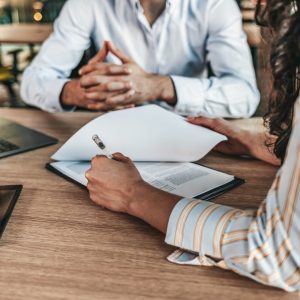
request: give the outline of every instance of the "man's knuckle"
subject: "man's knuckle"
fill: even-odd
[[[105,73],[111,73],[111,66],[109,65],[104,65],[103,64],[102,69]]]
[[[124,100],[130,100],[132,96],[132,94],[131,93],[127,93],[126,95],[125,93]]]

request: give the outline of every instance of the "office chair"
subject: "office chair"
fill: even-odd
[[[14,84],[18,82],[18,76],[20,72],[18,68],[18,56],[22,49],[16,49],[8,52],[6,53],[12,56],[12,61],[13,61],[11,66],[4,66],[0,57],[0,83],[0,84],[4,85],[6,88],[10,97],[11,103],[13,106],[17,101],[17,96],[15,91],[14,90]],[[0,56],[1,58],[1,49],[1,45],[0,48]]]

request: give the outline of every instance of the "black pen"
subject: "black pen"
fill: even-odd
[[[110,159],[113,159],[113,155],[109,153],[105,145],[102,140],[101,140],[97,134],[94,134],[92,138],[93,140],[99,148],[103,151],[105,156]]]

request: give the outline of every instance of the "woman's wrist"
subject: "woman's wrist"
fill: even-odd
[[[280,166],[280,161],[275,155],[272,150],[272,148],[268,147],[268,144],[272,145],[276,141],[277,137],[272,136],[268,133],[266,128],[262,125],[256,127],[256,130],[250,130],[245,133],[241,136],[241,141],[242,139],[244,144],[247,151],[247,155],[251,156],[255,158],[277,166]]]
[[[128,197],[127,206],[125,213],[126,213],[133,216],[138,217],[138,214],[139,200],[142,196],[146,189],[146,184],[142,179],[141,181],[136,183],[131,189],[130,194],[126,197]]]
[[[162,232],[166,233],[169,218],[172,211],[177,202],[181,200],[182,197],[171,194],[158,189],[143,181],[133,188],[132,195],[128,205],[127,213],[143,220],[149,224]]]

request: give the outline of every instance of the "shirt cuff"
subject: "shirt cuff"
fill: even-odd
[[[173,210],[169,219],[165,242],[169,244],[191,252],[192,253],[196,253],[201,257],[208,255],[208,256],[222,259],[221,247],[221,243],[223,235],[229,221],[235,214],[240,212],[239,210],[205,201],[194,199],[183,199],[177,203]]]
[[[44,103],[45,107],[43,108],[41,104],[41,108],[42,108],[50,112],[59,112],[74,111],[76,107],[72,107],[67,109],[61,106],[60,97],[62,90],[64,86],[70,79],[47,79],[48,81],[47,85],[45,87],[46,91],[45,92],[46,98]]]
[[[175,111],[180,114],[185,115],[190,115],[199,113],[203,110],[204,100],[204,89],[203,84],[200,79],[195,78],[191,78],[180,76],[171,76],[175,89],[177,97],[177,103],[175,106]]]

